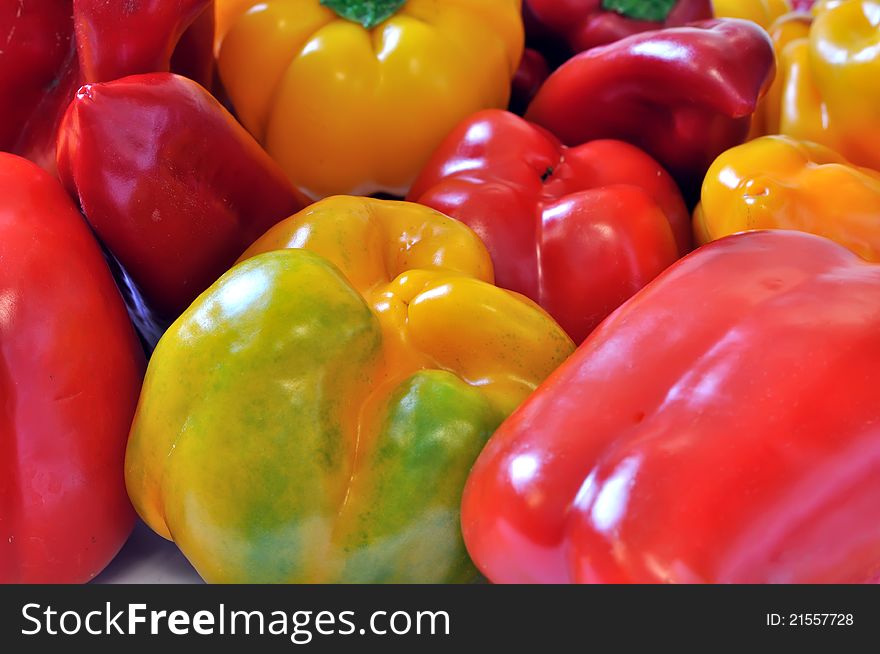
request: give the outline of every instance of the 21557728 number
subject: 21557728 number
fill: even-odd
[[[766,626],[773,626],[852,626],[854,623],[854,616],[850,613],[793,613],[786,615],[775,613],[768,613],[766,616]]]

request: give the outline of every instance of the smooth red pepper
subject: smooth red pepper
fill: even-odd
[[[116,554],[130,532],[135,517],[124,488],[123,463],[128,432],[139,394],[145,361],[122,300],[96,241],[60,184],[37,166],[14,155],[0,153],[0,582],[84,582],[95,576]]]
[[[551,313],[575,341],[581,341],[607,315],[691,248],[691,231],[688,211],[673,180],[652,158],[631,145],[617,141],[596,141],[574,148],[566,148],[551,134],[506,111],[488,110],[475,115],[458,126],[439,147],[413,187],[409,198],[437,209],[471,226],[482,238],[492,255],[498,285],[527,295]]]
[[[653,20],[634,18],[621,12],[604,8],[605,0],[525,0],[524,7],[533,22],[531,26],[538,26],[537,37],[564,41],[570,53],[579,53],[638,33],[671,27],[679,27],[692,22],[714,18],[711,0],[677,0],[664,17]]]
[[[729,19],[706,21],[690,26],[643,33],[577,55],[557,70],[544,84],[526,114],[528,119],[550,130],[569,146],[604,138],[621,139],[644,149],[669,170],[689,196],[695,196],[707,169],[718,155],[745,140],[756,105],[774,77],[775,65],[773,46],[765,30],[750,21]]]
[[[236,261],[245,249],[275,223],[302,209],[308,202],[289,183],[284,174],[239,123],[202,87],[186,78],[167,73],[155,73],[82,87],[70,107],[59,130],[58,169],[63,182],[78,201],[96,233],[131,275],[152,307],[168,318],[174,318]]]
[[[55,162],[55,137],[59,121],[76,91],[82,84],[106,81],[138,73],[174,70],[190,76],[206,86],[212,83],[214,4],[211,0],[140,0],[136,2],[109,2],[105,0],[18,0],[0,5],[0,33],[6,40],[0,49],[0,149],[20,154],[51,170]]]
[[[831,241],[802,232],[750,232],[711,243],[677,264],[608,319],[530,399],[498,429],[474,467],[463,499],[463,532],[471,557],[494,582],[716,582],[747,583],[858,582],[876,578],[880,557],[880,269]]]

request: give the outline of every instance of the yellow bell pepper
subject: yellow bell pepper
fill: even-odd
[[[870,261],[880,261],[880,172],[855,166],[834,151],[818,144],[800,141],[784,136],[766,136],[727,151],[714,162],[705,179],[702,190],[702,201],[695,212],[694,225],[698,243],[702,244],[742,231],[765,229],[783,229],[809,232],[832,239]]]
[[[293,183],[315,198],[341,193],[369,194],[383,192],[404,196],[420,169],[448,132],[464,118],[481,109],[507,107],[510,83],[522,55],[524,40],[520,0],[391,0],[383,3],[349,0],[217,0],[219,74],[240,119],[285,170]],[[370,13],[376,6],[389,8],[385,13]]]
[[[880,169],[880,43],[880,0],[835,0],[813,8],[815,17],[809,27],[806,15],[786,16],[771,27],[778,58],[778,77],[765,101],[765,107],[753,125],[753,135],[779,133],[820,143],[839,152],[849,160],[859,165]]]
[[[712,0],[715,17],[724,18],[736,18],[750,20],[768,30],[776,19],[792,11],[791,3],[787,0]]]
[[[459,526],[459,506],[466,475],[492,432],[574,349],[573,343],[551,317],[527,298],[492,286],[492,264],[485,246],[468,227],[422,205],[335,196],[276,225],[243,256],[243,260],[200,297],[163,336],[151,360],[128,445],[126,481],[135,508],[156,532],[175,541],[205,580],[213,582],[449,582],[474,580],[477,574],[465,550]]]
[[[833,127],[842,143],[841,153],[853,162],[880,170],[880,0],[849,0],[821,13],[816,17],[810,36],[810,58],[817,88],[827,105],[828,121]]]
[[[785,14],[777,19],[768,30],[774,45],[774,50],[776,54],[776,67],[777,73],[767,93],[761,100],[757,111],[753,118],[749,140],[768,134],[774,134],[779,133],[787,76],[790,65],[786,56],[786,49],[789,44],[796,41],[805,40],[808,36],[812,20],[809,14],[797,12]]]

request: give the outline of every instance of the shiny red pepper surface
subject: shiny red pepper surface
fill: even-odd
[[[116,286],[95,239],[59,183],[35,165],[14,155],[0,153],[0,583],[84,582],[95,576],[119,550],[132,528],[134,517],[124,486],[123,463],[128,432],[139,394],[144,365],[143,354]]]
[[[0,52],[0,149],[20,154],[51,170],[55,163],[55,135],[60,118],[79,87],[86,83],[108,81],[128,75],[173,69],[208,85],[212,80],[214,15],[212,0],[147,0],[109,2],[105,0],[8,0],[0,4],[0,33],[6,40]]]
[[[762,28],[749,21],[727,19],[700,22],[691,26],[641,33],[575,56],[556,71],[540,89],[525,117],[551,131],[569,146],[604,138],[622,139],[644,149],[672,173],[689,197],[697,193],[705,172],[718,155],[745,140],[754,110],[775,75],[775,56],[770,38]]]
[[[597,141],[573,148],[565,147],[549,133],[508,112],[489,110],[475,115],[458,126],[439,147],[413,187],[410,198],[464,222],[481,236],[493,257],[497,285],[527,295],[551,313],[575,341],[579,341],[617,307],[691,248],[691,229],[688,211],[673,180],[653,159],[635,147],[619,141]]]
[[[677,264],[613,315],[498,429],[474,467],[463,500],[463,533],[471,556],[483,572],[494,582],[730,582],[737,583],[861,582],[876,576],[880,558],[880,269],[829,240],[799,232],[752,232],[713,242]]]
[[[59,130],[58,171],[71,193],[77,197],[90,224],[139,285],[150,305],[167,318],[174,318],[233,264],[246,248],[274,224],[305,207],[308,201],[292,188],[283,173],[238,122],[204,88],[186,78],[166,73],[156,73],[83,87],[71,105]]]

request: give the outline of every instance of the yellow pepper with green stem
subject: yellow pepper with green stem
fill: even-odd
[[[279,223],[247,251],[242,261],[199,298],[163,336],[150,363],[128,446],[126,480],[136,510],[156,532],[175,541],[205,580],[216,582],[465,582],[477,577],[460,535],[459,506],[466,475],[491,433],[574,349],[573,343],[547,313],[525,297],[494,287],[490,254],[468,227],[421,205],[335,196]]]
[[[507,107],[511,81],[525,47],[520,0],[385,0],[217,0],[219,75],[242,122],[285,170],[293,183],[315,198],[341,193],[366,194],[382,192],[403,196],[434,149],[459,121],[481,109]]]

